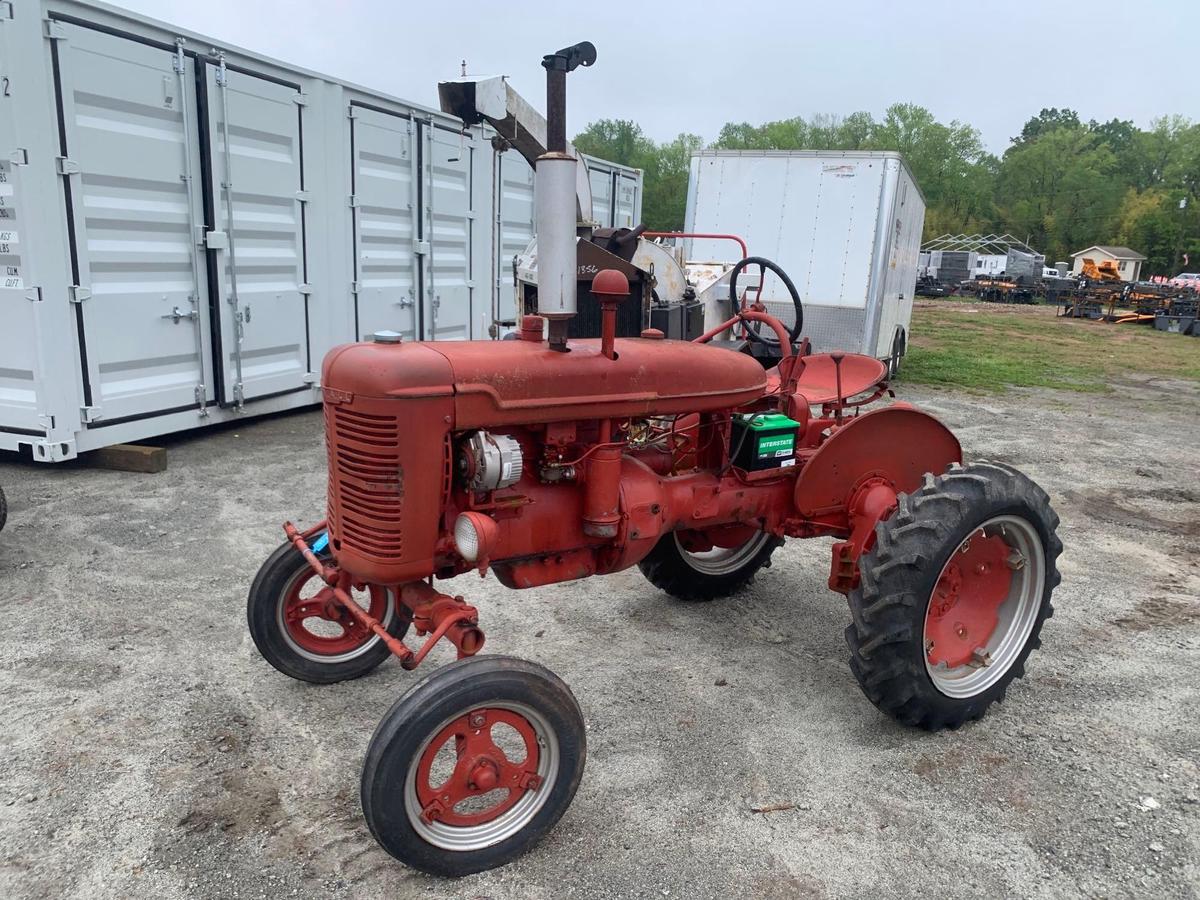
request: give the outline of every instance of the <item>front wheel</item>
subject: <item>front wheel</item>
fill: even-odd
[[[665,534],[639,565],[641,572],[655,586],[678,599],[688,601],[708,601],[729,596],[749,584],[760,569],[769,566],[773,552],[783,543],[782,539],[749,526],[729,526],[704,532],[686,530]]]
[[[530,849],[564,814],[580,783],[587,751],[583,716],[567,685],[542,666],[516,658],[492,656],[463,659],[434,672],[400,699],[381,721],[370,743],[362,774],[361,797],[364,814],[372,835],[387,852],[405,864],[433,874],[457,877],[504,865]]]
[[[379,636],[362,626],[331,599],[329,589],[292,543],[284,543],[263,563],[250,589],[247,604],[247,619],[251,637],[263,657],[277,670],[296,679],[321,685],[360,677],[372,671],[391,654]],[[365,591],[352,591],[352,597],[394,637],[402,638],[408,627],[410,616],[407,607],[400,603],[395,589],[372,585]]]
[[[982,463],[965,466],[954,464],[941,476],[926,475],[922,488],[900,497],[896,513],[876,527],[876,543],[860,562],[860,585],[848,595],[854,623],[846,629],[853,671],[867,697],[882,710],[903,723],[933,730],[952,728],[981,717],[991,704],[1002,700],[1011,681],[1022,676],[1027,656],[1040,645],[1042,623],[1052,615],[1051,595],[1060,578],[1055,563],[1063,547],[1055,532],[1059,521],[1042,489],[1020,472],[1000,464]]]

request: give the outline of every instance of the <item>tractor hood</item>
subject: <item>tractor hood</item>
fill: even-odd
[[[344,402],[355,396],[388,399],[453,397],[454,430],[549,422],[585,417],[593,419],[712,411],[738,407],[760,399],[766,388],[766,373],[753,358],[726,350],[687,342],[648,338],[617,339],[615,361],[601,355],[599,340],[570,341],[568,353],[554,352],[541,341],[512,340],[495,342],[361,343],[337,346],[325,357],[321,381],[327,396]]]

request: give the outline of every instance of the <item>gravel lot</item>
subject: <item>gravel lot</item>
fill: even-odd
[[[863,698],[846,665],[844,601],[826,590],[829,541],[790,542],[746,594],[715,604],[679,604],[652,589],[635,570],[607,578],[517,593],[471,575],[456,586],[480,608],[491,652],[522,655],[548,665],[572,686],[588,719],[590,753],[582,788],[563,821],[534,852],[506,868],[452,883],[408,871],[375,846],[361,818],[357,795],[361,757],[378,718],[415,677],[391,661],[364,680],[320,689],[281,677],[255,654],[243,621],[245,592],[260,562],[282,539],[279,522],[320,518],[325,474],[319,416],[306,412],[173,440],[167,473],[137,476],[74,464],[53,468],[0,460],[12,513],[0,541],[0,598],[9,626],[0,636],[0,897],[394,897],[1196,897],[1200,891],[1200,478],[1200,388],[1142,378],[1110,396],[1016,392],[997,398],[899,388],[901,396],[938,413],[957,431],[968,455],[1019,465],[1049,491],[1063,520],[1062,585],[1029,674],[985,720],[954,733],[920,734],[891,723]]]

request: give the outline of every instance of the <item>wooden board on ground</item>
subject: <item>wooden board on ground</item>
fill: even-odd
[[[157,473],[167,470],[167,451],[163,448],[129,444],[119,444],[97,450],[85,456],[85,460],[96,466],[113,470],[145,473]]]

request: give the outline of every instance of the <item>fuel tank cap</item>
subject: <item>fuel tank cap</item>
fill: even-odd
[[[373,333],[372,337],[372,341],[378,343],[396,344],[402,342],[402,335],[398,332],[391,330],[381,330]]]

